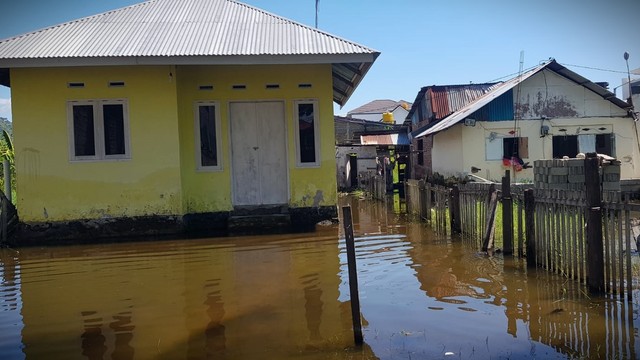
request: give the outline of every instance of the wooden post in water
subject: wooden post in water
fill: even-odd
[[[450,208],[451,228],[452,234],[461,234],[461,225],[462,221],[461,217],[460,194],[459,185],[455,184],[450,193],[450,202],[449,206]]]
[[[347,260],[349,279],[350,297],[353,327],[355,344],[360,346],[363,342],[359,298],[356,263],[355,248],[353,229],[352,215],[350,206],[346,206],[342,208],[343,210],[343,216],[345,235],[345,239],[347,254]]]
[[[502,179],[502,200],[503,244],[503,253],[510,256],[513,252],[513,201],[511,196],[510,177],[510,171],[506,170],[503,178]]]
[[[537,267],[536,259],[535,226],[535,204],[534,189],[526,189],[524,192],[525,220],[526,253],[527,265],[529,267]]]
[[[10,202],[12,201],[11,180],[11,168],[9,160],[6,158],[4,158],[3,161],[4,184],[4,189],[5,195]]]
[[[585,215],[587,223],[586,227],[587,255],[587,284],[590,292],[595,293],[603,293],[605,289],[604,276],[604,265],[603,244],[602,221],[601,194],[599,168],[599,162],[596,153],[587,153],[584,161],[586,201],[587,214]]]
[[[488,213],[486,217],[486,225],[485,234],[483,234],[483,240],[482,251],[487,251],[493,248],[494,226],[495,214],[497,206],[497,192],[495,188],[495,184],[492,183],[489,188],[488,201]]]
[[[429,223],[430,225],[431,223],[431,216],[432,198],[431,183],[427,182],[426,185],[426,191],[425,189],[426,197],[426,210],[425,217]]]

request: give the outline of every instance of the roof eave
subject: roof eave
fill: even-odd
[[[372,53],[360,53],[358,54],[308,54],[274,55],[269,54],[257,55],[220,55],[174,56],[128,56],[106,57],[67,57],[45,58],[0,58],[0,68],[52,67],[102,66],[151,65],[255,65],[288,64],[324,64],[373,62],[378,54]]]
[[[347,102],[355,90],[369,70],[373,64],[373,63],[380,54],[379,52],[374,52],[370,54],[370,58],[364,61],[357,61],[360,63],[354,69],[353,65],[354,61],[335,64],[333,64],[334,70],[332,71],[333,83],[333,98],[334,102],[343,107]],[[344,79],[338,79],[336,72],[336,67],[341,67],[343,72],[347,69],[350,79],[347,79],[349,84],[345,84]],[[342,87],[337,86],[337,82],[343,85]]]

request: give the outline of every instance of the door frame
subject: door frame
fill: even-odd
[[[284,99],[234,99],[225,102],[226,109],[227,131],[229,160],[230,178],[230,186],[231,190],[230,197],[231,204],[233,208],[246,207],[246,205],[236,205],[235,202],[234,167],[233,154],[231,114],[231,103],[260,103],[271,102],[282,103],[283,107],[283,123],[285,132],[284,136],[285,144],[286,172],[286,203],[277,205],[288,205],[291,199],[290,176],[290,152],[289,145],[290,141],[289,137],[290,119],[291,115],[288,110],[288,101]],[[268,205],[254,205],[257,206],[271,206],[276,204],[270,204]]]

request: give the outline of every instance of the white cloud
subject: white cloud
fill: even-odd
[[[9,98],[0,98],[0,117],[2,117],[6,118],[10,120],[12,119],[11,114],[11,99]]]

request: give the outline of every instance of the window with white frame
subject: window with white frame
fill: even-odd
[[[222,170],[220,155],[220,122],[218,110],[218,104],[215,102],[196,102],[194,111],[195,115],[196,155],[197,170]]]
[[[118,100],[96,100],[68,101],[68,118],[70,137],[70,160],[113,160],[130,159],[128,108],[126,100],[116,99]]]
[[[319,142],[318,135],[319,129],[317,105],[317,101],[296,101],[294,119],[296,134],[296,158],[298,166],[317,166],[320,164],[319,153]]]

